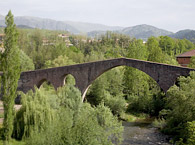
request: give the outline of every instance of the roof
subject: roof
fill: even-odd
[[[190,57],[195,56],[195,49],[192,50],[184,53],[183,53],[177,56],[178,57]]]

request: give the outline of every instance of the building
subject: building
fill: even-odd
[[[195,49],[192,50],[187,52],[186,52],[177,56],[176,57],[177,60],[180,65],[186,67],[190,64],[190,60],[192,56],[195,56]]]
[[[3,39],[5,35],[6,34],[0,34],[0,52],[3,52],[4,51],[3,44]]]
[[[64,42],[65,42],[67,47],[72,46],[74,45],[70,42],[69,35],[67,34],[59,34],[58,37],[62,38]]]
[[[3,37],[6,35],[4,34],[0,34],[0,45],[3,44]]]

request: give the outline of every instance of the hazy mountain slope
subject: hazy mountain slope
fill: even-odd
[[[107,31],[91,31],[87,33],[87,36],[92,38],[96,38],[94,37],[99,38],[102,36],[100,35],[105,35]]]
[[[75,34],[80,33],[86,33],[92,31],[98,30],[102,31],[106,31],[111,30],[109,31],[116,30],[122,30],[123,28],[124,27],[112,26],[108,26],[100,24],[88,23],[80,22],[62,21],[58,21],[50,19],[40,18],[36,17],[24,16],[17,16],[16,15],[15,20],[16,25],[24,25],[32,28],[36,28],[54,30],[65,30]],[[3,26],[5,25],[5,20],[4,16],[0,15],[0,25]]]
[[[25,25],[16,25],[17,28],[26,29],[34,29],[32,27]]]
[[[28,17],[25,16],[21,17],[15,17],[15,21],[16,25],[24,25],[34,28],[46,29],[53,30],[63,30],[68,31],[72,33],[79,33],[79,31],[75,28],[71,26],[70,25],[60,21],[57,21],[49,19],[45,19],[34,17]]]
[[[135,38],[139,39],[148,40],[146,39],[152,36],[163,36],[167,35],[171,37],[181,39],[185,38],[191,41],[195,42],[195,30],[183,30],[176,33],[175,34],[169,31],[157,28],[153,26],[144,24],[125,28],[117,26],[108,26],[100,24],[88,23],[80,22],[64,21],[58,21],[50,19],[26,16],[17,16],[19,17],[15,17],[15,22],[18,28],[37,28],[41,29],[58,30],[63,30],[68,31],[75,34],[87,33],[88,36],[91,37],[99,36],[106,33],[106,31],[111,31],[123,34],[128,35],[131,37],[135,37]],[[5,16],[4,16],[0,14],[0,27],[4,27],[5,25]]]
[[[63,30],[68,31],[72,33],[79,33],[79,31],[75,28],[71,26],[70,25],[65,23],[66,22],[52,20],[50,19],[45,19],[36,17],[22,16],[18,16],[20,17],[15,17],[15,24],[18,25],[23,25],[33,28],[45,29],[54,30]],[[2,20],[0,17],[0,25],[5,25],[5,20]]]
[[[121,30],[125,27],[113,26],[109,26],[101,24],[90,23],[78,22],[66,21],[64,22],[76,28],[80,31],[86,33],[86,32],[97,31],[112,31],[117,30]]]
[[[139,25],[131,27],[128,27],[122,30],[121,33],[128,35],[131,37],[135,37],[135,38],[139,39],[148,40],[146,39],[152,36],[163,36],[173,34],[172,32],[157,28],[153,26],[144,24],[143,25]]]
[[[193,42],[195,42],[195,30],[191,30],[187,29],[186,30],[182,30],[177,32],[177,33],[170,35],[169,34],[170,37],[180,39],[184,39],[184,38],[189,40]]]

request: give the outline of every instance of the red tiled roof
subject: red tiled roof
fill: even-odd
[[[195,49],[192,50],[187,52],[186,52],[177,56],[178,57],[188,57],[195,56]]]

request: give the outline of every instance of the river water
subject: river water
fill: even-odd
[[[123,145],[171,145],[168,141],[168,136],[164,135],[161,133],[160,133],[158,129],[151,126],[151,124],[142,123],[134,122],[123,122],[124,130],[123,136],[124,140],[122,144]]]

